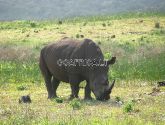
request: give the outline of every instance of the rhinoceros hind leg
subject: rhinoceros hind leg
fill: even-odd
[[[51,82],[52,76],[50,72],[51,71],[49,71],[44,59],[44,50],[41,50],[40,60],[39,65],[42,75],[43,75],[47,90],[48,94],[48,98],[52,98],[53,97],[52,92],[52,86]]]
[[[52,83],[51,81],[52,85],[52,97],[57,97],[56,91],[59,85],[60,81],[58,80],[54,77],[52,79]]]
[[[53,98],[54,97],[53,92],[51,81],[51,76],[45,76],[44,78],[47,90],[48,94],[48,98]]]
[[[41,69],[44,79],[47,90],[48,94],[48,98],[53,98],[54,95],[53,94],[52,83],[51,82],[52,76],[48,70],[45,70],[45,71]]]

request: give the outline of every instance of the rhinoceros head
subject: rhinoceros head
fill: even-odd
[[[95,71],[91,73],[90,83],[90,87],[96,97],[97,100],[101,100],[101,101],[110,99],[110,95],[115,83],[115,79],[111,85],[109,85],[108,76],[108,74],[109,66],[115,63],[116,57],[112,57],[111,59],[107,61],[107,65],[103,67],[98,67],[94,70]]]

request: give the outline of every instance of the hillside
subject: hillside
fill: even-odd
[[[92,1],[86,0],[67,0],[69,1],[63,0],[39,0],[41,1],[33,0],[0,0],[0,20],[15,20],[22,19],[20,20],[27,19],[47,19],[62,18],[66,17],[90,15],[109,14],[113,14],[126,12],[139,11],[158,11],[165,12],[165,1],[163,0],[112,0],[102,0],[100,3],[100,0],[90,0]]]

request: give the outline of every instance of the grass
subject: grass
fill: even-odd
[[[152,86],[136,87],[116,87],[113,92],[111,100],[107,102],[103,102],[92,100],[94,101],[86,101],[82,100],[83,89],[80,90],[81,95],[80,97],[80,101],[75,101],[71,102],[67,99],[70,92],[68,89],[69,85],[67,84],[60,85],[60,87],[57,94],[63,98],[63,103],[59,103],[53,100],[47,100],[47,95],[44,86],[39,86],[32,84],[28,84],[29,86],[27,90],[21,91],[17,90],[17,84],[13,85],[11,84],[9,85],[5,85],[1,86],[1,104],[0,102],[1,108],[1,123],[12,124],[60,124],[102,124],[138,124],[136,125],[143,124],[155,124],[155,122],[163,125],[164,121],[163,122],[165,112],[163,107],[164,105],[163,99],[165,95],[156,96],[154,97],[144,93],[150,93],[152,89]],[[122,110],[125,105],[118,105],[115,100],[115,96],[120,96],[124,101],[124,103],[131,100],[131,99],[136,100],[134,104],[134,110],[128,113]],[[18,100],[20,96],[27,93],[31,93],[30,95],[32,100],[32,104],[18,104]],[[76,106],[82,105],[79,110],[74,110],[72,106]],[[65,93],[62,92],[65,91]]]
[[[1,78],[0,80],[1,84],[6,83],[14,83],[29,82],[36,83],[34,82],[40,83],[42,81],[41,76],[38,65],[38,62],[32,62],[30,61],[26,62],[10,61],[1,61],[0,66],[0,72]]]
[[[77,110],[81,108],[81,104],[79,100],[78,99],[74,99],[70,102],[70,106],[74,109],[72,110]]]
[[[130,13],[128,14],[124,14],[109,16],[78,17],[73,19],[42,21],[20,21],[0,22],[0,124],[12,125],[13,124],[39,124],[43,125],[48,124],[69,125],[78,124],[83,125],[90,124],[95,125],[100,124],[104,125],[113,124],[125,125],[130,124],[141,125],[146,124],[150,125],[163,124],[165,120],[164,99],[165,94],[163,94],[165,90],[163,86],[157,96],[150,95],[156,82],[165,80],[165,50],[164,52],[165,44],[165,16],[161,13]],[[95,101],[97,100],[87,101],[83,100],[84,90],[80,88],[80,99],[71,101],[68,100],[70,93],[70,86],[65,83],[61,83],[57,91],[59,98],[51,100],[47,100],[47,94],[41,74],[39,70],[38,61],[40,50],[43,46],[53,41],[61,39],[63,37],[69,37],[77,39],[89,38],[95,41],[101,48],[106,59],[108,59],[112,56],[117,56],[117,63],[110,68],[109,75],[109,80],[116,79],[116,84],[111,96],[111,100],[105,102]],[[32,100],[32,104],[19,104],[18,99],[23,95],[28,95],[29,93]],[[155,23],[159,23],[159,28],[155,27]],[[134,104],[128,104],[132,99]],[[117,103],[122,100],[122,103]],[[82,86],[84,87],[84,81]]]
[[[129,113],[127,112],[132,112],[133,110],[133,102],[131,101],[132,102],[128,102],[124,105],[123,110],[124,112]]]
[[[164,67],[165,63],[165,55],[162,53],[156,56],[149,57],[141,59],[137,59],[137,61],[136,62],[128,63],[127,60],[120,62],[118,62],[119,64],[113,68],[114,69],[110,71],[113,77],[120,79],[134,80],[138,80],[139,79],[145,81],[153,81],[164,80],[165,76],[165,71],[163,67]]]

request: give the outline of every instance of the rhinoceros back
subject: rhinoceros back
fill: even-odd
[[[83,39],[85,40],[81,41],[70,39],[66,38],[68,39],[63,39],[55,43],[46,46],[41,50],[40,63],[44,66],[43,70],[44,68],[43,72],[47,72],[54,76],[56,78],[61,81],[68,82],[69,82],[69,75],[72,74],[77,74],[81,75],[85,74],[86,70],[86,67],[77,66],[73,66],[71,67],[63,65],[59,65],[59,61],[62,60],[68,60],[68,61],[72,59],[72,60],[77,59],[88,59],[99,58],[103,58],[103,55],[100,49],[93,41],[88,39]]]

